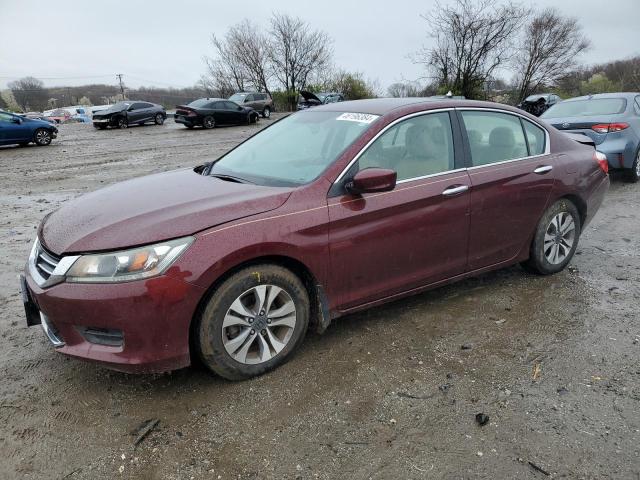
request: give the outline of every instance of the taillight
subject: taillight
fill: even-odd
[[[191,110],[189,111],[187,111],[187,116],[193,117],[191,116],[197,116],[197,113],[195,111]]]
[[[609,166],[606,155],[598,151],[595,151],[593,157],[594,159],[598,164],[602,171],[606,174],[608,174]]]
[[[594,131],[598,133],[602,133],[617,132],[625,129],[629,127],[628,123],[624,123],[599,124],[594,125],[590,128]]]

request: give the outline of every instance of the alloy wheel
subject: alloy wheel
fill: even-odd
[[[214,128],[215,124],[215,120],[211,117],[207,117],[204,121],[204,127],[208,129]]]
[[[640,178],[640,150],[639,148],[637,155],[635,163],[635,173],[637,178]]]
[[[571,214],[567,212],[561,212],[553,217],[547,228],[544,238],[544,255],[548,262],[554,265],[561,264],[567,257],[570,253],[574,245],[576,228],[575,223]]]
[[[51,141],[51,134],[46,130],[41,129],[36,132],[36,143],[39,145],[48,145]]]
[[[290,295],[283,289],[274,285],[259,285],[244,292],[231,304],[224,318],[222,329],[222,336],[223,344],[228,354],[239,363],[248,364],[259,364],[269,361],[283,350],[290,340],[295,329],[297,317],[295,305]]]

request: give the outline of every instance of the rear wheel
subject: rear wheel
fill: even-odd
[[[270,107],[266,106],[265,106],[262,112],[263,119],[264,118],[270,118],[270,115],[271,111]]]
[[[128,126],[128,122],[126,118],[125,117],[121,117],[117,120],[117,124],[118,128],[122,129],[126,129]]]
[[[215,291],[204,309],[197,328],[197,345],[200,357],[208,368],[222,377],[232,380],[241,380],[262,374],[284,363],[303,341],[309,322],[309,299],[307,291],[298,277],[285,268],[271,264],[264,264],[243,269],[226,280]]]
[[[636,183],[640,181],[640,147],[639,148],[635,160],[631,169],[628,169],[625,173],[625,180],[631,183]]]
[[[556,273],[562,270],[568,265],[576,250],[581,230],[581,221],[579,213],[575,205],[567,199],[561,199],[548,208],[540,220],[538,224],[530,250],[530,258],[522,265],[528,270],[538,274],[545,275]]]
[[[162,125],[164,122],[164,117],[162,114],[158,113],[155,117],[154,120],[157,126],[158,125]]]
[[[34,142],[39,146],[45,146],[50,144],[52,140],[51,133],[47,130],[43,128],[40,128],[35,131],[34,136]]]
[[[206,129],[211,129],[215,127],[215,120],[213,116],[206,116],[203,120],[203,127]]]

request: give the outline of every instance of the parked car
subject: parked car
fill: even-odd
[[[273,100],[268,94],[256,92],[239,92],[229,97],[229,100],[243,106],[251,108],[262,114],[263,118],[269,118],[270,114],[273,110]]]
[[[57,137],[58,130],[52,123],[43,120],[24,117],[0,110],[0,145],[9,145],[16,144],[24,146],[32,142],[39,146],[45,146],[50,144],[52,140]]]
[[[544,94],[536,94],[528,96],[527,98],[517,105],[517,107],[528,112],[535,116],[539,116],[552,106],[561,101],[562,100],[558,95],[550,93]]]
[[[251,107],[247,107],[241,106],[234,102],[229,100],[218,98],[201,98],[186,105],[176,106],[175,122],[183,124],[188,128],[192,128],[196,126],[201,126],[208,129],[224,125],[236,125],[254,123],[258,121],[259,113]]]
[[[640,93],[609,93],[578,97],[563,101],[546,111],[541,118],[550,123],[556,128],[565,132],[581,133],[590,137],[594,142],[598,150],[606,155],[610,168],[624,171],[627,180],[634,183],[640,181]]]
[[[137,101],[123,101],[112,105],[106,109],[100,110],[94,113],[92,119],[93,124],[96,129],[105,129],[110,126],[122,129],[134,124],[143,125],[148,122],[152,122],[158,125],[162,125],[167,116],[164,106],[147,102]]]
[[[44,115],[48,122],[59,124],[63,123],[67,121],[71,118],[71,113],[64,109],[54,109],[56,110],[46,111],[45,110]]]
[[[311,92],[307,91],[300,91],[300,95],[303,99],[298,102],[297,110],[303,110],[320,105],[325,104],[340,102],[344,101],[344,94],[332,92],[328,93],[324,92],[315,94]]]
[[[491,270],[522,263],[527,269],[545,276],[565,269],[574,254],[581,234],[597,212],[609,185],[606,159],[592,148],[573,140],[521,110],[494,103],[459,100],[433,101],[399,97],[336,103],[293,114],[269,126],[209,164],[131,179],[69,201],[42,221],[21,282],[29,325],[41,324],[57,351],[126,371],[162,371],[185,367],[197,356],[209,369],[228,379],[243,379],[264,373],[283,363],[298,349],[309,327],[321,332],[337,317]]]

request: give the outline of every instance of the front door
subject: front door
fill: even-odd
[[[0,144],[3,143],[7,144],[13,142],[26,141],[30,139],[30,129],[26,128],[19,122],[23,121],[18,117],[4,112],[0,112]]]
[[[547,136],[545,130],[526,119],[516,115],[486,110],[468,110],[461,109],[459,113],[462,125],[467,137],[470,155],[468,172],[471,182],[471,217],[469,241],[469,270],[475,270],[515,259],[523,248],[528,248],[528,243],[546,207],[554,182],[555,157],[549,153]]]
[[[368,146],[341,181],[347,181],[359,170],[371,167],[390,168],[398,173],[398,182],[394,190],[388,192],[353,195],[339,189],[329,200],[330,231],[329,236],[331,263],[331,291],[338,296],[341,309],[346,309],[458,275],[464,272],[466,263],[469,217],[469,179],[465,170],[455,168],[462,160],[461,155],[456,155],[451,118],[452,113],[446,111],[413,116],[394,124]]]

